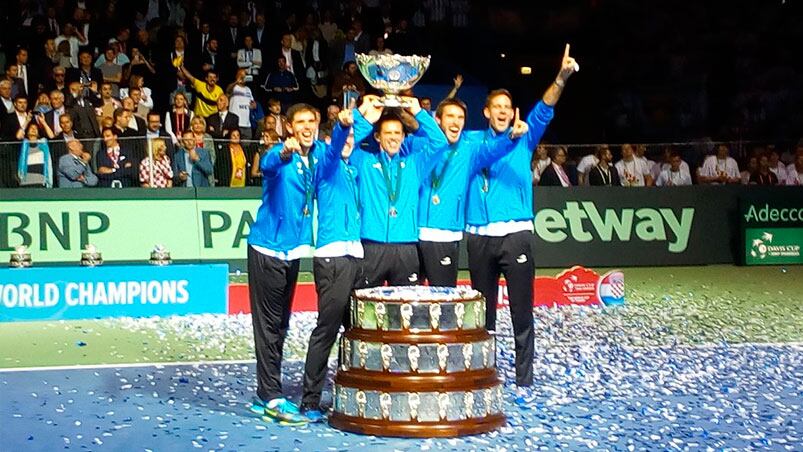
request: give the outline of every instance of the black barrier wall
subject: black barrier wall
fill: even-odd
[[[533,244],[536,264],[540,267],[565,267],[577,264],[602,267],[723,264],[741,262],[745,251],[740,229],[739,199],[760,194],[763,198],[799,200],[803,187],[764,188],[740,186],[694,186],[668,188],[536,187],[534,201],[536,214]],[[131,188],[119,190],[107,189],[0,190],[0,243],[5,244],[1,252],[8,252],[15,239],[13,211],[15,201],[41,202],[41,212],[48,212],[56,200],[96,201],[97,210],[103,211],[103,201],[117,199],[146,201],[146,209],[157,221],[160,215],[171,214],[164,211],[169,200],[199,201],[214,207],[230,201],[248,201],[228,208],[232,225],[241,223],[239,231],[247,230],[255,213],[247,211],[262,194],[259,188],[233,189],[227,188],[173,189],[160,190]],[[188,234],[187,240],[197,240],[199,249],[205,247],[204,240],[215,238],[214,247],[220,252],[221,242],[217,239],[221,225],[214,222],[199,221],[199,238]],[[244,240],[232,231],[239,246],[217,254],[226,258],[201,257],[202,260],[224,260],[240,265],[245,257]],[[463,246],[460,265],[466,269],[467,263]],[[160,243],[160,237],[155,234],[147,243]],[[130,215],[143,215],[141,210]]]

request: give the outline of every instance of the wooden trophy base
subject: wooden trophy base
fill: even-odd
[[[373,420],[348,416],[334,411],[329,417],[329,422],[332,427],[341,430],[359,434],[379,436],[420,438],[455,437],[480,434],[490,432],[498,429],[505,425],[506,419],[503,414],[494,414],[486,417],[457,421],[419,422],[403,422],[384,420]]]

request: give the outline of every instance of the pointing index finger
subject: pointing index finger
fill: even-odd
[[[569,58],[570,50],[570,45],[568,42],[565,46],[564,55],[564,59]]]
[[[356,98],[352,97],[349,101],[348,108],[350,110],[355,108],[356,104]]]
[[[520,111],[518,107],[515,110],[515,121],[516,123],[520,121]]]

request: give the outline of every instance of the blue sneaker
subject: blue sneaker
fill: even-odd
[[[516,389],[516,396],[514,402],[520,409],[525,410],[529,410],[533,408],[535,404],[535,395],[530,387],[520,387]]]
[[[253,397],[249,410],[255,414],[260,415],[265,415],[265,408],[266,402],[258,397]]]
[[[308,422],[307,418],[301,415],[298,406],[282,397],[270,400],[265,405],[264,413],[266,418],[288,425],[297,425],[304,424]]]
[[[325,415],[320,409],[311,407],[306,407],[302,406],[301,414],[311,423],[317,423],[325,421]]]

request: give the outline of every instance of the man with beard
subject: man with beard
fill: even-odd
[[[534,269],[531,245],[534,231],[532,189],[530,166],[532,155],[554,113],[553,108],[558,101],[568,79],[580,67],[569,54],[570,46],[566,44],[560,70],[556,78],[526,119],[529,130],[516,144],[512,151],[485,168],[471,179],[468,194],[467,221],[469,265],[473,287],[486,297],[486,328],[495,331],[498,284],[499,275],[504,275],[507,282],[516,353],[515,361],[517,392],[516,403],[527,405],[532,397],[534,341],[533,316],[532,310]],[[514,117],[511,94],[504,90],[495,90],[488,95],[483,113],[489,122],[488,130],[471,133],[491,138],[507,132]]]
[[[431,285],[455,287],[457,283],[459,247],[465,225],[466,192],[470,178],[482,168],[490,165],[513,149],[514,140],[527,132],[527,125],[518,119],[517,109],[514,127],[509,136],[505,133],[491,139],[464,138],[463,130],[467,111],[466,105],[458,99],[447,99],[438,106],[435,117],[448,142],[448,150],[432,171],[426,175],[421,186],[418,206],[419,232],[418,250],[420,262],[421,280],[427,279]]]

